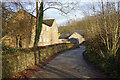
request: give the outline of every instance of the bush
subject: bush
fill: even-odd
[[[87,49],[85,53],[85,56],[88,60],[89,61],[94,64],[97,66],[95,67],[97,67],[101,70],[107,74],[111,77],[117,78],[118,76],[119,78],[118,69],[119,69],[118,66],[118,62],[117,57],[113,56],[108,56],[110,57],[107,56],[103,57],[98,54],[101,53],[97,50],[101,50],[96,46],[96,48],[94,44],[95,44],[97,43],[93,43],[89,41],[89,44],[87,41],[86,44],[88,44],[87,47]],[[103,45],[102,49],[105,51],[106,51],[105,47]],[[97,45],[100,46],[102,45]]]

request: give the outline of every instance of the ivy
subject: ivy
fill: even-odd
[[[36,33],[35,38],[34,47],[36,47],[38,43],[39,39],[39,36],[41,32],[42,28],[43,16],[43,2],[41,2],[39,12],[40,10],[39,16],[38,29],[36,26]]]

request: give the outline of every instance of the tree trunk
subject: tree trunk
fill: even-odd
[[[36,27],[36,33],[35,38],[34,47],[38,46],[39,38],[41,32],[43,19],[43,2],[41,2],[39,12],[39,16],[37,16]],[[37,2],[37,4],[38,4],[38,3]]]
[[[102,11],[104,24],[105,31],[106,43],[105,45],[107,46],[107,53],[108,55],[110,51],[110,47],[108,35],[108,31],[107,26],[106,17],[105,13],[104,8],[103,0],[101,0],[102,4]]]

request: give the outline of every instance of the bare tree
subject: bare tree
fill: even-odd
[[[60,5],[62,7],[60,8],[54,7],[54,5],[52,4],[48,6],[48,7],[44,9],[43,7],[44,3],[44,1],[42,0],[41,3],[39,1],[40,5],[40,8],[38,12],[38,0],[36,2],[36,18],[37,16],[36,23],[36,33],[35,37],[34,46],[37,46],[39,38],[39,36],[41,32],[42,25],[43,17],[42,19],[43,15],[42,14],[47,10],[53,8],[58,10],[65,14],[71,13],[69,12],[75,8],[73,6],[71,9],[69,4],[66,5],[68,6],[64,6],[67,4],[63,4],[59,2],[56,2],[56,5]],[[77,4],[76,2],[74,5]],[[39,12],[39,16],[38,14]],[[41,22],[40,20],[41,18]],[[67,10],[66,11],[66,9],[67,9]],[[39,31],[39,29],[40,29],[40,30]]]
[[[120,36],[118,35],[119,31],[119,10],[118,10],[117,13],[116,15],[116,11],[115,2],[111,3],[112,5],[112,9],[110,10],[109,11],[110,4],[108,1],[107,4],[107,13],[105,13],[105,7],[103,3],[103,0],[102,1],[102,10],[104,23],[105,37],[104,36],[105,40],[104,41],[107,48],[107,53],[108,55],[112,55],[116,56],[117,51],[118,51],[119,46],[119,42],[118,44]],[[119,2],[118,3],[118,8],[119,9]],[[109,12],[112,10],[112,14]],[[108,17],[109,18],[106,17],[107,15]]]

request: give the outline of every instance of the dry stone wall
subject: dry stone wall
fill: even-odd
[[[57,54],[59,52],[74,48],[79,47],[77,44],[73,44],[69,43],[71,44],[58,44],[42,47],[33,48],[27,49],[16,49],[10,48],[12,49],[5,47],[3,47],[3,51],[2,62],[3,69],[2,70],[2,77],[5,78],[9,78],[11,76],[15,75],[16,73],[28,68],[36,64],[37,64],[42,61],[48,58],[53,55]]]

